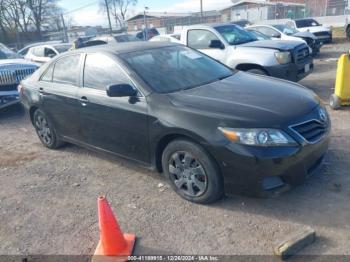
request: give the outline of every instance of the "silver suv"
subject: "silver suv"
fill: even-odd
[[[4,45],[0,43],[0,109],[5,107],[19,102],[19,95],[17,89],[18,84],[24,79],[33,73],[38,67],[36,64],[27,61],[23,59],[17,54],[8,48]]]

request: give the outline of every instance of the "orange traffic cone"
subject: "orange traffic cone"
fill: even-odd
[[[107,201],[106,197],[98,197],[98,212],[99,220],[100,236],[100,240],[97,247],[95,252],[93,261],[103,261],[102,256],[110,256],[119,257],[118,261],[120,261],[120,258],[125,257],[121,260],[127,261],[127,256],[131,255],[133,250],[136,238],[134,234],[123,234],[114,215],[112,210]]]

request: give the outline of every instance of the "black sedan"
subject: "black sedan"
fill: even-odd
[[[294,83],[232,70],[199,52],[177,44],[156,42],[144,42],[86,48],[63,54],[41,68],[30,78],[23,81],[19,89],[23,103],[29,112],[31,120],[41,141],[46,147],[54,149],[67,142],[129,158],[164,173],[174,190],[185,199],[198,203],[208,203],[216,201],[226,193],[238,192],[259,194],[278,191],[300,183],[319,166],[327,150],[329,142],[330,122],[326,111],[314,93]]]

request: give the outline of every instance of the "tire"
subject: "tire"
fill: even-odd
[[[210,157],[202,147],[190,141],[180,139],[182,140],[175,140],[167,145],[162,156],[162,165],[164,173],[174,191],[183,198],[189,201],[200,204],[209,204],[221,199],[224,195],[223,179],[215,161]]]
[[[346,31],[348,40],[350,40],[350,26],[348,26]]]
[[[33,119],[33,123],[37,134],[40,140],[44,146],[50,149],[56,149],[60,147],[64,144],[63,142],[59,140],[51,122],[45,114],[44,112],[39,109],[38,109],[34,112]]]
[[[245,71],[253,74],[262,75],[267,75],[267,74],[264,70],[260,69],[250,69],[248,70]]]
[[[341,105],[341,101],[340,101],[339,97],[334,94],[332,94],[330,98],[330,106],[333,110],[337,110],[340,109]]]

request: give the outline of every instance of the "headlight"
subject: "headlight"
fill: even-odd
[[[291,53],[289,52],[276,52],[275,54],[276,60],[277,60],[279,64],[286,64],[291,62]]]
[[[246,145],[259,146],[295,146],[296,142],[288,135],[282,131],[275,129],[245,129],[225,128],[219,127],[219,129],[227,139],[228,139],[232,142]]]

